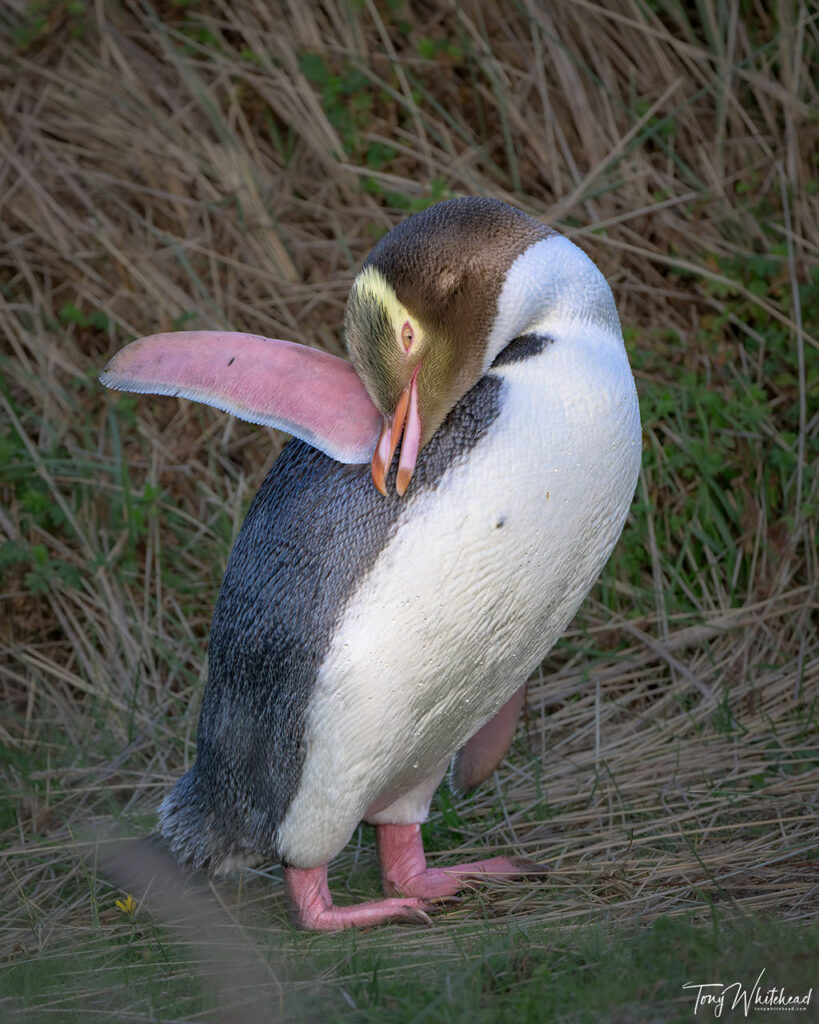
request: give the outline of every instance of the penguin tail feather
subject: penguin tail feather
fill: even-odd
[[[181,864],[201,869],[219,870],[228,853],[221,836],[215,831],[213,811],[203,793],[195,766],[178,780],[158,809],[159,831],[169,850]]]

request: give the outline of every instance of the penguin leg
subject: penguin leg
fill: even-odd
[[[384,891],[389,896],[409,896],[431,900],[452,896],[464,889],[489,878],[513,878],[543,876],[548,872],[545,867],[525,858],[500,856],[479,861],[465,863],[444,869],[427,868],[419,824],[382,824],[376,826],[376,838]]]
[[[429,923],[430,919],[423,909],[430,906],[425,900],[417,898],[392,898],[344,907],[333,906],[327,878],[327,865],[319,867],[306,869],[293,867],[284,867],[284,880],[297,926],[306,930],[324,930],[331,931],[354,927],[365,927],[391,921],[411,921],[417,923]]]

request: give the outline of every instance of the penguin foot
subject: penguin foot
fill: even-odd
[[[334,907],[327,879],[327,865],[318,868],[306,869],[288,867],[284,868],[284,877],[293,916],[298,927],[305,930],[335,931],[353,927],[365,927],[396,921],[430,924],[431,920],[425,910],[433,909],[426,900],[419,898],[392,898],[344,907]]]
[[[427,868],[419,824],[404,825],[376,825],[376,837],[384,891],[389,896],[415,897],[420,899],[435,900],[448,897],[489,878],[515,878],[544,876],[549,869],[526,858],[501,856],[454,866],[446,869]]]

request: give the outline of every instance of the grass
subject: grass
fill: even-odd
[[[242,1019],[460,1020],[681,1021],[694,1012],[685,981],[766,979],[799,994],[816,984],[819,894],[819,636],[816,629],[819,426],[819,249],[816,61],[819,24],[814,6],[626,0],[616,5],[342,3],[303,6],[168,2],[124,6],[21,0],[1,11],[0,310],[0,850],[0,1009],[27,1019],[224,1020],[243,999]],[[209,888],[200,905],[218,909],[230,940],[194,952],[156,907],[121,911],[122,894],[94,869],[94,833],[114,821],[137,835],[151,831],[155,804],[193,757],[210,613],[230,546],[253,491],[281,448],[281,436],[182,401],[105,394],[95,376],[110,354],[140,333],[224,326],[303,341],[341,353],[343,304],[356,267],[376,239],[409,212],[455,194],[495,194],[552,224],[588,250],[613,285],[640,394],[644,431],[643,471],[628,525],[607,569],[571,627],[531,681],[526,716],[505,766],[468,801],[439,792],[424,838],[436,863],[513,849],[553,868],[546,882],[491,886],[436,918],[433,927],[326,937],[292,933],[276,868]],[[376,892],[372,833],[365,829],[332,865],[331,884],[342,901]],[[236,946],[251,972],[237,981],[226,949]]]
[[[292,942],[270,949],[270,936],[260,928],[253,933],[254,940],[276,963],[263,985],[236,987],[230,992],[233,1013],[252,1015],[260,1003],[259,987],[275,1009],[275,1020],[313,1020],[318,1014],[358,1022],[389,1019],[398,1022],[477,1020],[482,1023],[515,1019],[564,1022],[631,1021],[684,1021],[692,1018],[697,992],[683,986],[741,982],[747,992],[763,972],[763,992],[774,983],[792,995],[804,996],[814,983],[819,931],[815,923],[802,932],[803,945],[796,956],[787,951],[792,932],[775,920],[723,920],[716,912],[707,928],[686,920],[661,917],[641,927],[618,932],[616,944],[604,926],[587,929],[579,936],[567,929],[544,929],[524,921],[505,928],[491,922],[469,928],[450,927],[436,942],[405,941],[406,931],[389,936],[397,948],[390,952],[364,944],[354,935],[322,939],[320,948]],[[179,1019],[193,1020],[219,1010],[217,1000],[208,997],[191,962],[156,929],[122,923],[87,941],[82,956],[68,949],[18,964],[9,973],[8,988],[31,1007],[31,1020],[49,1020],[59,1006],[60,1020],[71,1024],[97,1014],[130,1013],[130,1019],[162,1020],[162,1005],[172,998]],[[731,1019],[732,991],[722,1018]]]

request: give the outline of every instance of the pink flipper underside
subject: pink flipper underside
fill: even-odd
[[[281,429],[303,440],[343,463],[367,463],[371,460],[383,421],[352,364],[328,353],[291,342],[235,332],[205,331],[158,334],[137,339],[114,356],[100,375],[101,382],[112,389],[185,397],[220,408],[243,419]]]
[[[309,869],[290,867],[284,869],[284,878],[290,901],[298,925],[303,929],[332,931],[353,927],[366,927],[382,923],[405,920],[417,923],[429,923],[429,919],[424,910],[430,907],[425,900],[414,898],[393,898],[344,907],[334,907],[327,880],[327,865]]]
[[[526,685],[524,684],[499,710],[465,745],[457,754],[454,761],[451,780],[453,789],[460,794],[468,792],[489,777],[502,761],[513,739],[520,713],[525,701]]]
[[[432,900],[453,896],[464,889],[489,878],[537,877],[548,873],[545,867],[525,858],[500,856],[479,861],[465,863],[444,869],[427,868],[419,824],[376,826],[376,838],[384,891],[389,896],[401,896]]]

